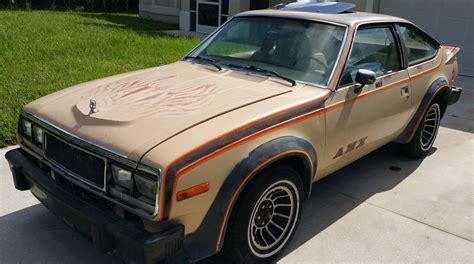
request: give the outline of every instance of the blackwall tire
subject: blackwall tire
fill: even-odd
[[[436,102],[431,104],[422,119],[411,141],[407,144],[403,145],[405,153],[409,156],[413,158],[420,158],[426,156],[430,151],[436,139],[439,129],[441,118],[441,106]]]
[[[277,166],[273,168],[262,172],[254,178],[244,190],[240,196],[231,215],[227,230],[223,252],[227,259],[240,263],[270,263],[276,260],[281,253],[289,243],[296,230],[301,216],[303,195],[303,187],[298,173],[289,166]]]

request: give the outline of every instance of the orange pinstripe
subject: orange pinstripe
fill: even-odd
[[[249,181],[250,177],[270,163],[274,160],[287,154],[290,154],[297,153],[305,155],[309,160],[311,160],[309,156],[306,152],[303,151],[298,149],[293,149],[295,150],[288,150],[281,153],[275,155],[269,158],[263,162],[257,167],[248,174],[246,176],[239,186],[233,194],[230,201],[227,206],[223,221],[222,221],[216,246],[216,251],[218,251],[222,238],[226,222],[227,219],[230,213],[233,202],[244,186],[248,181]],[[313,173],[314,167],[313,169],[313,164],[311,164],[311,173]]]
[[[174,194],[180,177],[187,172],[201,163],[207,161],[220,154],[236,147],[244,143],[267,134],[275,130],[297,122],[303,121],[309,118],[317,115],[343,106],[382,92],[404,83],[406,83],[413,79],[415,79],[432,72],[441,67],[443,55],[441,58],[440,63],[436,66],[432,68],[414,75],[407,79],[401,80],[383,87],[369,91],[351,99],[333,104],[324,108],[309,112],[285,121],[257,132],[253,134],[238,140],[219,149],[189,164],[181,169],[176,173],[172,194]],[[178,161],[194,152],[195,151],[218,139],[234,133],[239,130],[250,127],[266,119],[309,103],[319,100],[325,100],[331,94],[329,92],[308,102],[283,110],[253,121],[228,132],[205,143],[198,146],[182,155],[175,160],[166,168],[163,179],[163,186],[165,186],[167,176],[169,169],[175,165]],[[163,210],[165,201],[161,198],[160,211],[160,219],[163,214],[162,210]],[[174,204],[174,199],[171,200],[169,218],[171,218],[171,214]],[[161,197],[165,197],[165,188],[162,188],[162,192]]]

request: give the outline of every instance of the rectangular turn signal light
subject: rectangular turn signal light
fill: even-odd
[[[177,201],[181,201],[192,197],[206,192],[209,190],[209,184],[207,181],[206,183],[202,183],[198,185],[192,187],[178,192],[176,195],[176,199]]]

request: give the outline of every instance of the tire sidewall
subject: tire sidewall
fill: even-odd
[[[441,109],[438,103],[433,103],[427,110],[423,119],[423,123],[421,124],[420,125],[420,129],[418,137],[419,144],[420,146],[420,150],[425,154],[427,154],[431,149],[436,139],[438,131],[439,131],[440,121]],[[421,143],[421,139],[422,133],[424,126],[424,122],[427,116],[433,108],[437,108],[435,110],[437,113],[436,127],[435,127],[433,132],[434,134],[428,146],[424,148],[423,147]]]
[[[439,129],[441,117],[441,108],[438,102],[434,102],[429,106],[424,114],[422,119],[413,138],[409,144],[410,147],[409,150],[410,155],[416,157],[416,158],[423,157],[429,154],[436,139]],[[434,132],[434,136],[430,142],[429,147],[425,148],[422,147],[421,140],[423,130],[424,126],[425,120],[430,111],[433,107],[437,107],[438,115],[437,125]]]
[[[291,236],[299,218],[300,204],[300,195],[298,192],[297,188],[293,182],[289,180],[280,180],[274,182],[263,191],[257,201],[254,201],[253,204],[254,205],[249,218],[247,221],[247,243],[249,248],[253,255],[259,258],[265,259],[277,254],[286,244]],[[252,222],[258,209],[257,206],[259,202],[263,199],[263,195],[273,188],[277,187],[279,186],[288,188],[291,193],[292,197],[295,201],[296,208],[292,211],[293,216],[290,220],[289,227],[288,225],[289,230],[283,233],[286,233],[274,247],[270,252],[258,252],[262,250],[252,247],[252,240],[250,232]]]
[[[277,259],[288,245],[292,238],[298,226],[301,217],[303,196],[303,188],[301,180],[296,171],[287,166],[277,166],[275,167],[258,173],[246,187],[237,201],[235,209],[232,213],[228,228],[228,241],[225,242],[224,248],[224,252],[227,252],[231,260],[239,263],[243,262],[250,263],[270,263]],[[292,221],[290,229],[275,249],[272,249],[272,254],[265,256],[254,254],[255,250],[250,245],[249,227],[255,207],[265,191],[277,182],[283,182],[295,188],[294,190],[297,194],[296,203],[298,207]]]

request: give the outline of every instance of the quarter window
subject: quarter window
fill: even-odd
[[[407,49],[409,66],[428,60],[432,58],[436,55],[438,47],[428,38],[427,38],[423,32],[411,26],[399,26],[404,40],[405,45]]]
[[[372,27],[370,28],[362,28],[358,30],[354,39],[350,56],[345,68],[341,81],[340,86],[351,84],[355,83],[355,75],[359,69],[364,69],[374,71],[379,76],[394,72],[401,70],[401,62],[399,50],[397,46],[397,42],[392,31],[391,27]]]

